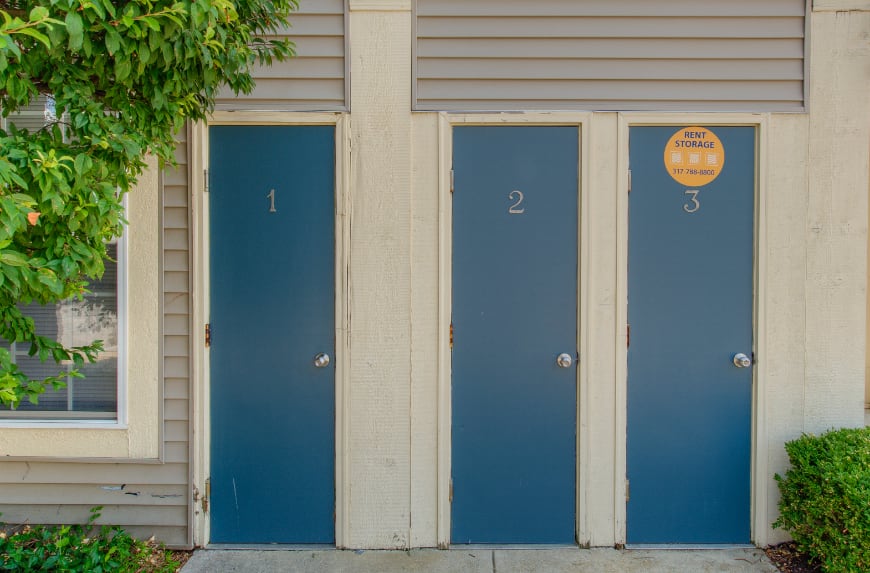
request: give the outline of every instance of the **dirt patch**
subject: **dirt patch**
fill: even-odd
[[[191,557],[194,551],[188,550],[166,550],[171,556],[179,565],[176,571],[180,571],[181,569],[187,562]]]
[[[782,573],[822,573],[821,565],[811,564],[808,557],[804,554],[798,552],[794,542],[788,542],[777,545],[768,546],[765,550],[768,557],[777,567]]]

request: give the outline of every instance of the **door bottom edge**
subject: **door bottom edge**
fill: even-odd
[[[579,549],[580,547],[575,543],[565,543],[515,544],[491,543],[473,543],[465,544],[455,543],[448,546],[448,550],[465,550],[469,549],[490,550],[541,550],[564,549]]]
[[[665,543],[661,544],[649,543],[630,543],[625,545],[625,550],[717,550],[740,549],[753,549],[758,548],[752,544],[729,543],[717,544],[698,544],[676,543]]]
[[[312,543],[305,544],[283,543],[210,543],[205,545],[204,549],[217,551],[230,550],[269,551],[297,551],[320,550],[335,550],[337,546],[333,543],[324,543],[322,544]]]

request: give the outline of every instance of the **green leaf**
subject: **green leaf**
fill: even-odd
[[[121,38],[117,31],[111,28],[106,32],[106,46],[108,51],[110,55],[113,55],[119,50]]]
[[[126,59],[117,59],[115,63],[115,77],[116,81],[123,81],[129,77],[132,67],[131,62]]]
[[[91,170],[93,163],[91,159],[87,154],[81,153],[76,156],[74,163],[75,170],[76,174],[80,176],[86,172]]]
[[[36,22],[44,19],[48,17],[49,13],[47,8],[43,6],[37,6],[32,9],[29,15],[29,22]]]
[[[51,43],[48,37],[44,34],[33,28],[22,28],[16,33],[32,37],[40,42],[46,46],[46,48],[51,48]]]
[[[72,11],[67,13],[65,18],[65,22],[69,36],[69,49],[75,51],[81,48],[83,39],[83,30],[82,17],[76,12]]]
[[[45,285],[56,295],[61,295],[63,291],[63,283],[58,278],[54,272],[49,269],[41,268],[37,273],[39,282]]]
[[[0,253],[0,263],[11,266],[16,267],[22,267],[27,265],[27,259],[21,254],[17,252],[11,251],[4,251]]]

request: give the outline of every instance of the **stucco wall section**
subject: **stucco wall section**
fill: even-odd
[[[410,106],[411,18],[410,4],[391,2],[351,2],[350,24],[352,61],[351,132],[349,295],[349,341],[346,433],[347,515],[343,540],[346,547],[401,548],[409,547],[410,511],[410,325],[411,129]]]
[[[758,480],[755,528],[756,540],[770,542],[786,540],[784,533],[772,530],[770,525],[777,513],[778,490],[772,472],[782,472],[788,463],[783,443],[799,434],[803,426],[805,401],[804,382],[806,367],[804,356],[807,314],[805,308],[806,301],[807,241],[806,233],[808,186],[808,117],[804,115],[778,115],[772,117],[767,125],[766,149],[761,150],[768,164],[767,176],[761,181],[766,217],[759,225],[759,230],[766,238],[759,251],[759,269],[766,282],[766,299],[758,304],[766,330],[759,333],[764,352],[758,355],[756,383],[763,383],[756,393],[756,418],[760,466],[754,474]]]
[[[806,384],[804,432],[818,432],[832,427],[863,424],[866,276],[867,189],[870,125],[870,12],[814,12],[812,18],[812,75],[809,134],[809,180],[807,238],[807,288]]]
[[[581,189],[580,286],[580,363],[579,410],[577,435],[579,444],[578,537],[581,544],[595,546],[613,546],[617,541],[616,504],[624,505],[624,494],[616,489],[616,474],[625,469],[617,466],[618,452],[625,447],[617,443],[619,436],[614,419],[617,408],[616,360],[618,344],[625,343],[625,322],[617,326],[617,275],[618,261],[617,210],[618,193],[627,191],[619,185],[617,113],[593,114],[587,133],[587,140],[582,141]]]

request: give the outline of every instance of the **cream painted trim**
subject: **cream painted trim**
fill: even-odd
[[[451,505],[450,495],[451,485],[451,438],[452,434],[451,419],[451,382],[452,358],[450,346],[450,326],[452,314],[452,199],[450,191],[452,160],[452,127],[448,114],[440,113],[439,118],[438,133],[439,165],[438,169],[439,239],[438,340],[437,397],[437,510],[437,543],[439,548],[447,549],[450,543]]]
[[[160,179],[156,160],[149,157],[147,170],[139,176],[137,185],[127,197],[127,216],[130,223],[120,244],[126,255],[126,270],[119,282],[119,307],[123,310],[119,324],[119,369],[117,421],[63,421],[49,422],[3,420],[0,424],[0,456],[7,461],[50,461],[96,462],[159,461],[162,453],[162,382],[159,362],[154,355],[162,348],[160,327],[162,252],[162,235],[159,212],[161,208],[159,187]],[[135,293],[131,294],[127,286],[137,284]]]
[[[452,199],[450,191],[452,163],[452,128],[457,125],[561,125],[578,127],[580,140],[578,163],[579,174],[578,203],[581,213],[578,223],[578,233],[583,237],[585,218],[581,205],[585,203],[587,175],[583,163],[588,157],[588,127],[592,113],[562,112],[494,113],[455,114],[441,112],[439,116],[439,262],[439,296],[437,408],[438,413],[437,492],[437,542],[440,549],[450,546],[451,513],[450,498],[451,482],[451,373],[450,326],[452,311]],[[581,356],[577,395],[578,401],[588,393],[585,387]],[[585,461],[588,457],[588,449],[582,447],[582,442],[578,439],[577,465],[586,468]],[[583,295],[586,291],[582,274],[578,279],[578,314],[582,311]],[[578,320],[578,346],[589,337],[587,327],[582,320]],[[578,471],[576,495],[577,503],[576,513],[579,524],[582,494],[579,488],[581,475]],[[578,244],[578,274],[584,267],[583,246]],[[580,419],[578,414],[576,435],[580,435]]]
[[[412,0],[349,0],[349,10],[357,12],[367,11],[370,12],[410,12],[412,9]]]
[[[192,536],[194,546],[205,546],[210,536],[210,522],[207,515],[208,491],[206,484],[209,476],[210,460],[209,438],[210,418],[208,406],[210,400],[208,351],[205,346],[205,327],[209,305],[209,290],[205,278],[209,276],[207,255],[208,251],[209,222],[204,193],[206,182],[205,168],[208,156],[207,126],[203,121],[192,125],[188,134],[189,160],[190,234],[190,276],[191,334],[190,365],[192,414],[189,441],[192,478],[191,487]]]
[[[756,179],[754,224],[755,234],[754,244],[753,343],[757,363],[765,359],[765,337],[767,333],[766,306],[767,278],[765,253],[767,244],[765,191],[767,167],[767,122],[770,114],[722,113],[620,113],[619,118],[619,158],[620,174],[627,173],[629,158],[629,128],[633,126],[652,125],[693,125],[750,126],[756,128]],[[764,369],[755,367],[753,371],[753,385],[751,465],[751,539],[756,540],[756,536],[766,530],[768,517],[765,510],[767,506],[768,454],[766,435],[766,421],[763,416],[767,386]],[[617,355],[617,377],[615,381],[618,395],[615,424],[616,440],[619,449],[617,457],[615,491],[624,491],[626,486],[627,388],[627,348],[623,337],[618,336],[616,341]],[[627,324],[628,199],[627,177],[620,176],[618,207],[619,258],[617,292],[618,308],[618,324]],[[618,542],[625,543],[626,504],[617,502],[615,510],[618,527]]]
[[[590,387],[591,375],[589,361],[585,359],[589,354],[590,330],[588,326],[591,306],[589,281],[591,264],[590,249],[593,242],[589,223],[591,212],[590,204],[591,142],[591,132],[592,114],[582,118],[579,127],[578,188],[577,241],[578,271],[578,289],[577,320],[578,384],[576,398],[576,453],[575,475],[576,483],[575,516],[575,538],[581,546],[588,547],[593,535],[588,508],[591,478],[589,472],[591,466],[590,433],[580,430],[587,426],[592,406]]]
[[[336,206],[335,235],[335,385],[336,414],[335,425],[335,477],[336,547],[342,547],[348,531],[348,497],[345,492],[350,483],[346,460],[348,397],[348,372],[346,366],[349,349],[349,318],[346,304],[348,289],[348,255],[350,251],[349,180],[350,150],[350,120],[346,114],[323,112],[215,112],[209,125],[334,125],[336,130],[335,202]],[[208,165],[208,127],[201,123],[194,127],[191,134],[191,207],[193,211],[191,252],[192,264],[192,293],[193,353],[192,378],[194,409],[194,434],[190,439],[196,454],[192,455],[194,503],[194,545],[201,546],[208,544],[210,537],[209,518],[203,510],[201,501],[206,491],[206,481],[210,474],[209,350],[204,343],[205,326],[209,321],[209,218],[205,193],[205,171]]]
[[[812,9],[814,12],[831,11],[870,11],[870,0],[813,0],[813,5]]]

